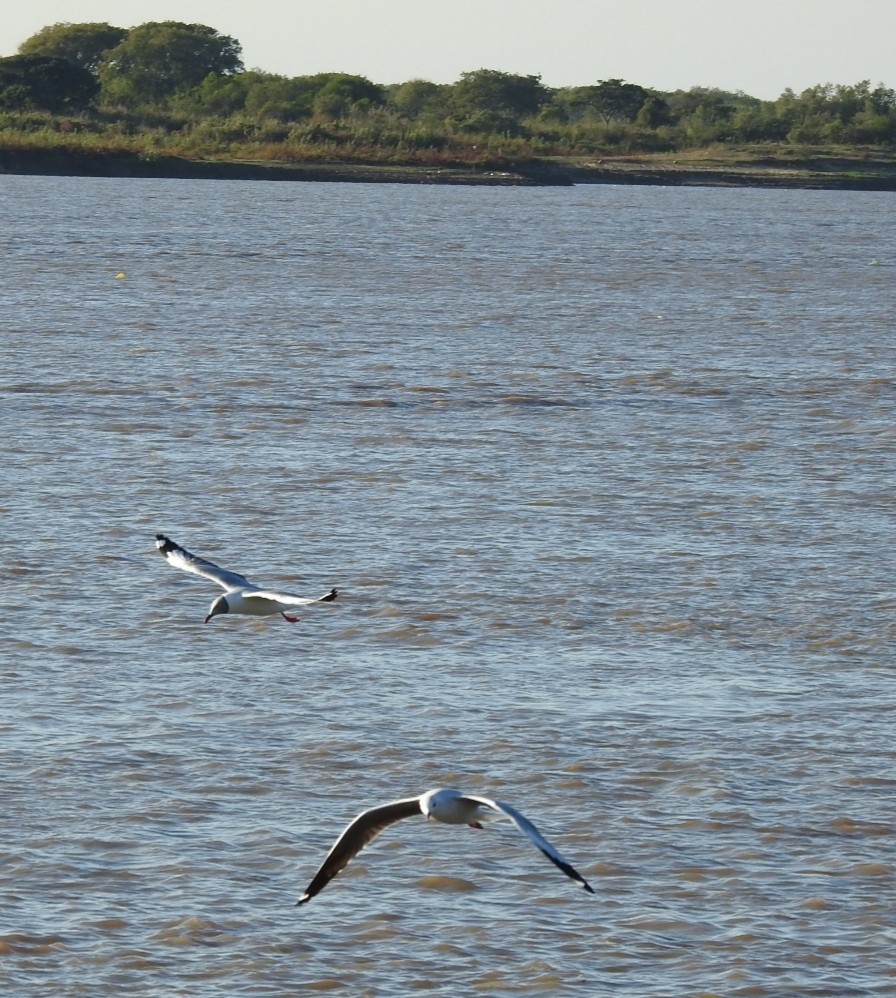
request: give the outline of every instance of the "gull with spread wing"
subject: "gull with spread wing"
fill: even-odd
[[[156,534],[156,547],[170,565],[201,576],[214,582],[224,588],[225,593],[214,600],[205,619],[205,624],[214,617],[225,613],[261,616],[279,613],[289,622],[296,622],[299,618],[286,614],[288,609],[302,605],[333,601],[339,593],[335,587],[321,597],[309,598],[260,588],[241,575],[221,568],[213,563],[193,555],[163,534]]]
[[[429,791],[418,797],[403,799],[377,806],[363,812],[350,823],[337,840],[297,904],[303,904],[315,896],[369,843],[384,829],[402,819],[422,813],[428,819],[450,824],[482,828],[481,821],[502,817],[508,817],[555,866],[590,893],[595,893],[590,885],[554,847],[541,834],[532,822],[507,803],[475,795],[465,794],[453,789],[438,789]]]

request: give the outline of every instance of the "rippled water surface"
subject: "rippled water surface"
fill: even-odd
[[[3,615],[0,702],[0,983],[9,995],[230,996],[472,994],[555,996],[880,996],[896,994],[896,752],[893,739],[896,416],[893,199],[887,194],[600,187],[547,190],[31,178],[0,177]],[[505,799],[524,810],[595,886],[593,898],[564,877],[505,821],[479,831],[408,820],[388,830],[311,904],[293,907],[339,830],[363,807],[447,785]],[[257,581],[316,596],[337,585],[339,601],[303,611],[300,622],[222,616],[202,625],[216,587],[168,567],[152,548],[156,531]]]

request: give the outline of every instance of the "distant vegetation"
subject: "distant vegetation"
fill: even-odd
[[[706,87],[665,93],[614,78],[557,90],[542,85],[540,77],[480,69],[463,73],[455,83],[443,85],[419,79],[383,85],[346,72],[290,77],[243,68],[239,42],[204,25],[166,21],[122,29],[105,23],[53,24],[26,39],[15,56],[0,59],[0,148],[22,150],[53,149],[230,159],[316,161],[330,160],[424,164],[489,162],[508,157],[592,156],[675,151],[725,144],[892,146],[896,141],[896,91],[865,81],[850,85],[821,84],[797,94],[788,90],[771,102]]]

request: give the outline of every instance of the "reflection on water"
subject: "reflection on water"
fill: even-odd
[[[540,191],[1,177],[0,187],[17,210],[2,236],[6,265],[0,384],[6,477],[0,791],[4,802],[0,981],[16,994],[279,995],[331,989],[361,995],[431,994],[832,996],[892,994],[894,772],[890,717],[894,595],[893,237],[883,194],[605,188]],[[504,822],[477,832],[408,820],[386,831],[307,909],[293,904],[337,834],[365,806],[439,786],[453,786],[514,801],[593,883],[593,899],[562,878]],[[339,586],[339,602],[303,611],[300,623],[223,617],[201,624],[215,587],[169,569],[152,549],[156,531],[234,570],[298,591]]]

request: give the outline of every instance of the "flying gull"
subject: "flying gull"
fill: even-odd
[[[369,843],[382,831],[399,820],[421,813],[427,818],[445,823],[482,828],[481,820],[492,820],[503,815],[509,818],[551,862],[590,893],[595,893],[590,885],[554,847],[543,837],[534,824],[509,804],[475,795],[464,794],[454,789],[439,789],[429,791],[418,797],[402,799],[374,807],[361,813],[350,823],[337,840],[297,904],[305,903],[317,894]]]
[[[225,593],[214,600],[205,619],[205,623],[219,614],[268,615],[279,613],[289,622],[295,622],[299,619],[286,613],[289,608],[301,605],[333,601],[338,595],[337,589],[333,588],[325,595],[317,598],[309,598],[259,588],[241,575],[224,569],[187,551],[162,534],[156,534],[156,547],[169,564],[213,581],[225,589]]]

